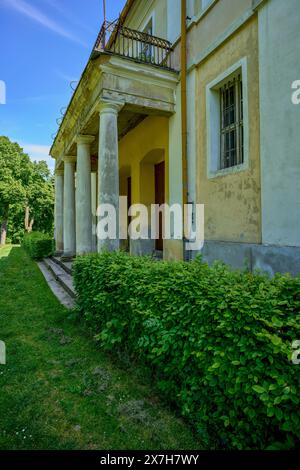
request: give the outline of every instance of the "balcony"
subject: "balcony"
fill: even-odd
[[[104,23],[99,34],[89,61],[74,92],[72,99],[62,118],[57,121],[59,128],[50,153],[56,158],[57,169],[62,165],[62,159],[64,155],[75,155],[77,146],[76,141],[76,135],[91,135],[96,136],[91,148],[92,155],[97,155],[99,151],[99,106],[104,103],[117,103],[122,106],[118,114],[118,136],[120,140],[144,119],[149,116],[169,117],[175,114],[176,106],[176,92],[179,80],[178,63],[176,67],[176,55],[173,51],[171,43],[146,33],[129,29],[118,21]]]
[[[131,29],[122,25],[119,19],[112,22],[105,21],[102,26],[94,47],[94,53],[105,53],[130,59],[138,63],[148,64],[157,67],[174,72],[172,65],[172,46],[169,41],[147,34],[147,33]]]

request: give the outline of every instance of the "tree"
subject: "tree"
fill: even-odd
[[[54,199],[54,183],[47,165],[45,161],[37,162],[32,162],[17,143],[13,143],[6,137],[0,137],[0,213],[1,233],[0,244],[5,244],[7,232],[15,241],[19,241],[25,231],[31,231],[33,227],[41,231],[48,232],[52,231],[53,225]]]
[[[28,184],[28,180],[30,168],[30,158],[25,154],[17,143],[13,143],[6,137],[0,137],[0,214],[1,220],[0,245],[4,245],[6,241],[7,230],[9,211],[12,204],[23,203],[26,197],[26,184]]]
[[[29,184],[28,186],[25,210],[25,230],[28,232],[32,230],[34,223],[34,229],[45,232],[51,232],[53,228],[54,204],[54,178],[51,177],[49,169],[45,161],[41,161],[39,162],[33,162],[31,166],[31,172]]]

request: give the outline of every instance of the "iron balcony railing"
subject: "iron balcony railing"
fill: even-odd
[[[173,70],[172,65],[172,46],[169,41],[153,36],[143,32],[131,29],[122,25],[120,21],[117,20],[112,22],[105,21],[103,24],[95,44],[95,51],[109,53],[134,60],[136,62],[149,64],[169,70]]]

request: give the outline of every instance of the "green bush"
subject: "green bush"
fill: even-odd
[[[191,263],[171,262],[157,262],[147,258],[131,257],[123,253],[110,254],[105,253],[77,258],[74,264],[74,274],[80,312],[103,347],[112,351],[120,349],[137,357],[151,368],[158,386],[168,399],[179,407],[184,416],[189,418],[202,438],[210,448],[260,449],[279,446],[290,447],[295,446],[300,433],[299,366],[292,364],[291,343],[300,337],[300,279],[278,275],[272,279],[260,274],[233,272],[220,263],[210,267],[198,260]]]
[[[23,239],[22,246],[28,253],[32,259],[38,260],[52,255],[54,250],[54,243],[52,238],[48,235],[41,232],[30,232],[32,233],[25,234]]]
[[[12,236],[12,243],[15,244],[22,244],[25,232],[24,228],[23,230],[19,230],[14,232]]]

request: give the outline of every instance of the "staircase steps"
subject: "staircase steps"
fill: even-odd
[[[53,261],[57,264],[67,272],[67,274],[72,275],[72,261],[62,261],[61,258],[53,256],[51,258],[52,262]]]
[[[74,297],[69,294],[69,291],[66,291],[64,287],[58,282],[57,278],[53,273],[48,267],[47,263],[43,261],[37,263],[50,289],[60,302],[63,305],[68,309],[72,309],[75,305],[75,301]]]
[[[69,263],[66,266],[65,263],[58,262],[52,258],[46,258],[42,261],[45,266],[51,273],[55,279],[60,285],[68,294],[71,298],[75,299],[76,295],[70,268]]]

